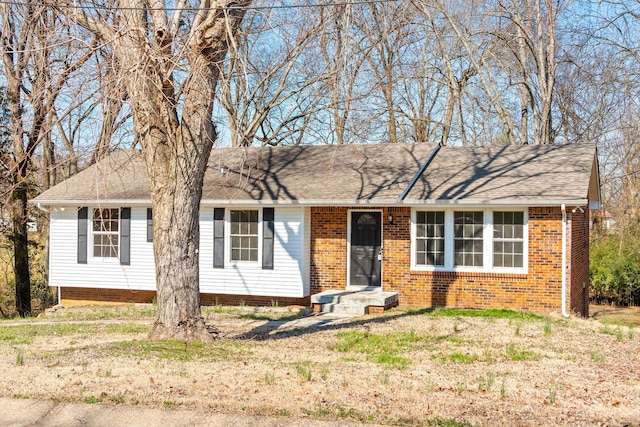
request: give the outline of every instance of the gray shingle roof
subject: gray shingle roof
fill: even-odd
[[[307,205],[326,205],[367,204],[394,205],[436,146],[432,144],[400,144],[356,145],[342,146],[307,146],[228,148],[214,149],[210,157],[203,188],[203,204],[224,203],[297,203]],[[595,144],[571,144],[546,146],[446,147],[441,149],[427,169],[407,194],[404,203],[415,204],[444,202],[471,203],[489,203],[556,204],[587,199],[594,179]],[[44,205],[150,203],[148,179],[142,155],[134,151],[118,151],[111,156],[41,194],[33,201]]]
[[[472,202],[543,201],[587,199],[589,193],[589,186],[592,175],[592,170],[596,156],[595,144],[568,144],[562,145],[495,146],[481,148],[461,147],[446,147],[441,150],[407,196],[405,201],[439,200]]]

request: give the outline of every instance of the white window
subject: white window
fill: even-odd
[[[93,247],[93,256],[104,258],[117,258],[119,253],[119,209],[94,209],[92,221]]]
[[[411,242],[411,267],[418,270],[498,272],[526,273],[527,267],[527,214],[525,210],[457,210],[445,209],[443,210],[414,210],[412,217]]]
[[[230,249],[232,261],[248,261],[257,262],[259,253],[259,214],[258,210],[230,210]]]
[[[444,266],[445,262],[445,223],[444,219],[445,215],[444,211],[426,212],[416,212],[416,265]]]
[[[493,212],[493,267],[523,268],[524,246],[524,223],[523,212]]]
[[[456,211],[454,214],[454,265],[459,266],[473,266],[477,267],[483,265],[483,233],[484,227],[483,212],[473,211]]]

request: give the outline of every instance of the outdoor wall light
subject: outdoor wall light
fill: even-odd
[[[391,215],[388,215],[388,219],[390,224],[393,224],[393,215],[389,214]]]

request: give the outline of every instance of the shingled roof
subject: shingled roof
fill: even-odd
[[[507,204],[549,206],[564,203],[568,205],[584,205],[590,200],[599,202],[599,187],[595,144],[579,144],[535,146],[444,147],[437,151],[423,173],[418,172],[437,149],[437,145],[422,143],[418,144],[397,144],[326,146],[302,146],[227,148],[213,149],[205,176],[202,203],[206,205],[219,204],[250,204],[353,205],[357,204],[386,205],[406,204],[413,205],[450,203],[455,204]],[[150,203],[149,183],[143,158],[139,152],[122,150],[46,191],[32,201],[41,205],[133,205]]]

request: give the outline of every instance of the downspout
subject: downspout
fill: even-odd
[[[561,279],[562,277],[561,299],[562,297],[561,306],[561,312],[562,316],[566,318],[570,317],[566,310],[566,293],[567,279],[566,275],[567,257],[567,246],[566,242],[567,236],[567,216],[565,203],[561,205],[562,217],[562,260],[561,264],[562,272]]]

